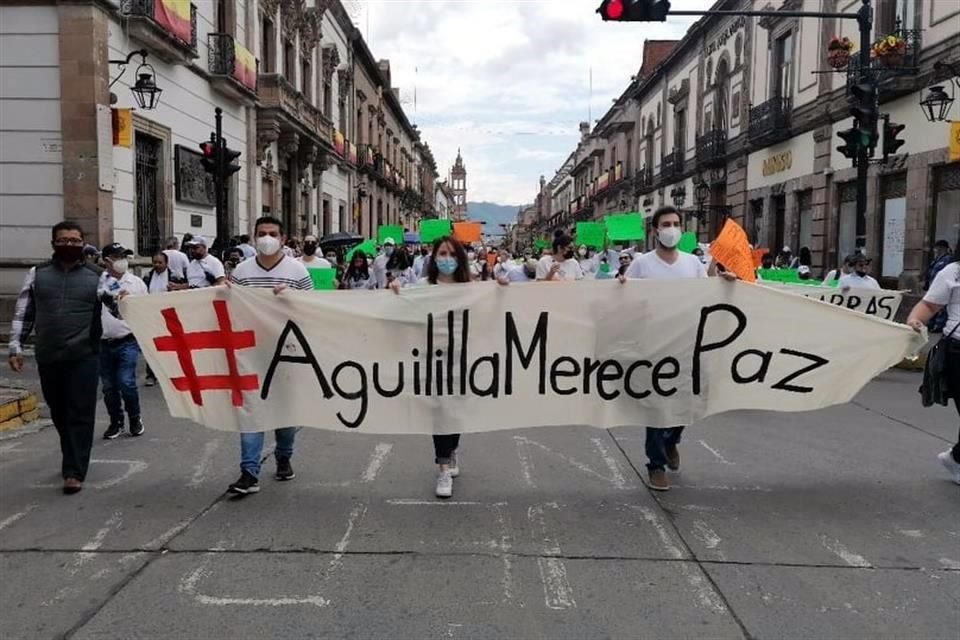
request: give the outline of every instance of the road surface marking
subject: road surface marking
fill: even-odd
[[[924,538],[924,533],[920,530],[904,530],[898,529],[897,532],[904,536],[912,538]]]
[[[199,461],[195,467],[194,473],[188,485],[191,488],[198,488],[205,480],[208,473],[209,473],[213,456],[220,445],[220,440],[216,439],[208,442],[205,444],[203,453]]]
[[[381,471],[387,457],[392,450],[393,445],[386,443],[380,443],[376,445],[367,468],[363,471],[362,479],[364,483],[373,483]]]
[[[74,575],[90,560],[96,557],[96,552],[103,544],[111,530],[118,528],[122,523],[122,511],[116,511],[106,522],[104,527],[97,531],[93,538],[81,547],[81,551],[75,554],[75,558],[70,567],[69,571],[70,575]]]
[[[544,591],[545,603],[548,608],[558,610],[573,608],[577,607],[567,576],[566,568],[562,559],[558,557],[538,557],[538,566]],[[561,552],[559,542],[548,532],[544,515],[544,506],[555,510],[560,508],[557,503],[553,502],[542,505],[534,505],[528,508],[528,519],[536,527],[534,534],[539,533],[539,540],[542,546],[542,553],[549,556],[558,556]]]
[[[387,504],[394,506],[407,506],[411,505],[430,506],[484,506],[488,503],[473,501],[431,500],[427,500],[407,498],[400,498],[396,499],[390,499],[386,500]]]
[[[523,440],[519,437],[515,435],[514,439],[521,468],[521,472],[528,486],[535,487],[535,484],[533,478],[533,465]]]
[[[955,570],[960,570],[960,561],[955,560],[948,558],[940,558],[939,561],[942,566],[948,569]]]
[[[721,509],[716,507],[703,505],[689,504],[691,505],[681,505],[680,508],[686,510],[695,512],[712,513],[721,512]]]
[[[515,596],[515,580],[513,572],[513,563],[510,554],[512,547],[510,531],[508,525],[505,511],[506,503],[498,503],[493,505],[493,509],[501,536],[499,545],[499,549],[502,553],[501,557],[504,567],[504,574],[502,582],[504,597],[503,602],[511,602]]]
[[[735,464],[728,460],[720,453],[703,440],[698,440],[699,444],[709,451],[717,460],[723,464],[732,466]]]
[[[616,474],[612,477],[607,476],[598,472],[585,464],[571,458],[561,453],[557,452],[541,443],[522,436],[514,436],[514,440],[525,445],[532,445],[572,466],[587,475],[610,484],[615,488],[623,490],[625,482],[622,473],[617,470]],[[521,465],[525,464],[521,455]],[[532,482],[532,477],[528,482]]]
[[[17,522],[38,506],[37,504],[29,504],[25,509],[6,518],[0,522],[0,531]]]
[[[738,492],[757,492],[770,493],[772,489],[756,485],[744,485],[740,486],[734,485],[693,485],[683,484],[681,485],[672,485],[676,488],[681,488],[695,490],[712,490]]]
[[[139,551],[123,555],[118,562],[124,565],[144,555],[150,551],[154,551],[163,547],[167,542],[187,528],[194,519],[190,518],[180,522],[146,543],[143,547],[146,551]],[[208,513],[214,510],[220,503],[216,503],[206,512]]]
[[[679,563],[681,572],[693,589],[701,606],[722,614],[728,610],[720,597],[713,588],[704,578],[699,569],[685,560],[686,555],[670,534],[658,515],[649,507],[637,505],[627,505],[640,510],[645,520],[653,527],[664,549],[672,558],[685,561]]]
[[[102,481],[85,483],[84,487],[90,489],[106,489],[122,483],[134,474],[142,472],[147,469],[149,465],[145,461],[139,460],[117,460],[91,459],[90,464],[123,464],[128,466],[124,473],[117,477]],[[61,488],[63,483],[44,483],[42,484],[33,484],[31,488]]]
[[[353,531],[356,525],[366,513],[368,508],[362,504],[355,507],[351,512],[348,518],[346,529],[344,534],[335,546],[335,552],[331,566],[331,570],[342,566],[341,560],[350,543]]]
[[[872,568],[872,565],[862,556],[851,551],[838,540],[829,537],[823,534],[819,536],[822,545],[828,550],[843,560],[848,566],[867,568]]]
[[[697,519],[693,524],[693,532],[695,536],[702,541],[706,549],[710,550],[715,552],[719,560],[725,560],[725,554],[718,548],[722,540],[713,529],[708,526],[706,522]]]
[[[625,489],[627,484],[621,469],[616,459],[610,454],[601,438],[592,438],[592,442],[611,472],[611,481],[615,488],[620,489]]]

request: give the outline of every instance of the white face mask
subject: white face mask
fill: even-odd
[[[256,239],[256,248],[259,253],[265,256],[274,256],[281,248],[281,244],[279,239],[273,236],[261,236]]]
[[[674,248],[680,241],[682,234],[681,228],[675,227],[666,227],[658,230],[658,239],[661,245],[667,248]]]
[[[473,252],[468,252],[467,256],[469,261],[474,261],[476,257],[476,254]]]
[[[112,268],[116,273],[123,274],[127,272],[128,268],[128,260],[124,259],[117,259],[112,262]]]

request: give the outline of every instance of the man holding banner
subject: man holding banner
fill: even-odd
[[[652,226],[656,230],[657,242],[656,250],[636,257],[627,269],[625,275],[617,276],[622,284],[628,279],[654,279],[707,278],[706,268],[696,256],[678,251],[677,246],[682,234],[682,217],[674,207],[664,206],[657,210],[652,217]],[[645,450],[648,458],[649,488],[659,491],[669,490],[670,484],[666,474],[666,468],[675,471],[679,470],[680,458],[678,449],[684,426],[666,428],[647,428]]]
[[[313,286],[310,275],[303,263],[296,259],[286,256],[282,249],[285,240],[282,221],[271,217],[260,217],[255,225],[257,256],[240,263],[231,275],[230,282],[235,285],[250,287],[271,288],[278,296],[284,289],[312,290]],[[260,492],[259,480],[265,432],[240,433],[241,445],[241,477],[228,487],[228,492],[243,495]],[[293,456],[296,427],[275,429],[276,479],[282,481],[292,480],[295,476],[290,460]]]

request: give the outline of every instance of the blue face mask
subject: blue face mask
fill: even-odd
[[[451,275],[456,272],[458,265],[456,258],[452,257],[438,257],[436,260],[437,267],[440,273],[447,275]]]

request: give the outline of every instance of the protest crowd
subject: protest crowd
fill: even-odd
[[[52,227],[52,260],[29,271],[17,301],[10,341],[9,366],[17,373],[24,368],[23,345],[32,331],[43,394],[60,439],[64,494],[80,492],[91,458],[99,387],[109,419],[104,439],[142,436],[150,424],[140,412],[139,381],[141,350],[117,303],[127,296],[175,295],[179,292],[210,287],[254,287],[268,289],[280,297],[288,290],[364,290],[370,295],[404,295],[406,289],[429,286],[548,286],[554,281],[710,278],[870,290],[881,287],[868,273],[869,259],[862,253],[853,254],[819,280],[812,276],[809,250],[802,248],[796,257],[788,246],[775,253],[751,247],[750,265],[734,264],[722,250],[724,231],[713,245],[701,245],[684,233],[682,216],[671,206],[655,211],[649,225],[656,238],[655,249],[644,252],[638,242],[557,232],[552,239],[517,255],[447,230],[413,239],[401,229],[388,229],[375,240],[328,243],[313,236],[288,237],[281,221],[271,217],[257,219],[253,237],[241,235],[222,247],[199,235],[168,239],[141,277],[134,274],[131,250],[115,243],[99,249],[85,243],[81,227],[65,221]],[[916,331],[942,332],[942,340],[932,352],[924,379],[924,405],[953,401],[960,415],[960,248],[941,239],[925,279],[925,295],[910,313],[906,323]],[[669,472],[681,468],[680,444],[685,425],[646,429],[648,487],[659,492],[670,489]],[[437,498],[451,498],[455,479],[460,475],[460,434],[433,435]],[[265,433],[241,433],[240,477],[227,489],[238,496],[259,492]],[[292,481],[297,425],[262,425],[275,430],[276,480]],[[960,435],[956,445],[939,455],[939,462],[960,485]],[[146,367],[145,386],[157,385],[157,375]]]

